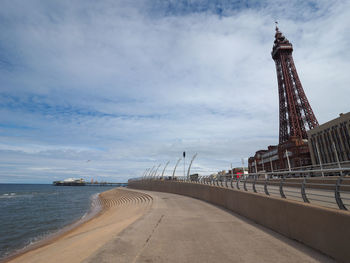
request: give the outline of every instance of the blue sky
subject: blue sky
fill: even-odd
[[[99,1],[30,1],[2,0],[0,8],[0,182],[49,183],[54,180],[70,177],[121,182],[142,174],[145,169],[170,160],[166,173],[170,173],[176,161],[185,149],[189,156],[199,153],[192,170],[204,175],[241,164],[241,158],[247,158],[257,150],[278,142],[278,96],[274,62],[270,55],[274,38],[274,21],[278,19],[280,29],[293,44],[295,63],[306,94],[320,124],[332,119],[342,112],[348,112],[350,53],[350,7],[348,1],[228,1],[189,0]]]

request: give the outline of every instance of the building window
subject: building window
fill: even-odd
[[[327,163],[327,159],[326,157],[324,148],[325,148],[323,143],[322,136],[318,136],[317,138],[318,144],[319,156],[320,154],[323,165],[325,163]]]
[[[346,127],[343,127],[343,128],[345,135],[345,141],[347,142],[348,148],[347,152],[348,160],[350,160],[350,145],[349,147],[350,142],[350,138],[348,130]],[[350,124],[349,126],[349,131],[350,129]]]
[[[318,164],[320,164],[320,161],[318,155],[315,141],[315,137],[312,137],[311,139],[311,143],[313,155],[315,159],[315,163]]]
[[[336,151],[339,159],[339,161],[343,161],[343,154],[341,148],[342,148],[340,143],[338,135],[338,131],[336,127],[337,126],[333,127],[332,128],[331,133],[332,141],[332,145],[334,142],[333,150]],[[334,148],[335,146],[335,150]]]
[[[328,129],[325,134],[325,139],[327,147],[328,154],[330,162],[334,162],[336,161],[334,155],[334,151],[332,146],[332,142],[331,142],[329,129]]]
[[[344,161],[346,160],[346,157],[344,156],[345,150],[344,151],[343,146],[340,139],[339,134],[340,128],[338,128],[335,130],[335,134],[336,138],[339,148],[339,152],[341,156],[341,160]]]
[[[341,124],[340,131],[341,139],[343,143],[345,150],[344,148],[344,153],[347,158],[346,153],[346,152],[350,150],[349,147],[349,143],[347,139],[346,138],[344,130],[345,129],[347,128],[345,127],[342,125]]]

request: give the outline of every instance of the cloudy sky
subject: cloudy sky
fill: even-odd
[[[247,160],[256,150],[278,143],[278,98],[275,66],[270,54],[274,38],[274,21],[278,20],[280,29],[294,46],[294,60],[304,89],[319,122],[323,123],[338,116],[342,112],[349,112],[350,84],[350,1],[324,0],[315,1],[299,0],[292,1],[182,0],[56,0],[0,0],[0,183],[45,183],[69,177],[122,182],[131,177],[140,176],[146,168],[161,164],[160,172],[169,159],[167,174],[171,173],[177,159],[186,151],[188,161],[194,153],[199,153],[192,170],[204,175],[232,166],[241,166],[241,159]],[[183,174],[183,163],[176,174]]]

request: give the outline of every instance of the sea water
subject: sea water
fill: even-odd
[[[8,256],[36,242],[57,232],[64,227],[74,223],[82,219],[93,212],[98,197],[98,193],[114,188],[115,187],[97,186],[61,186],[30,184],[0,184],[0,259]]]

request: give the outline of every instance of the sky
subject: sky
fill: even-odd
[[[49,183],[71,177],[123,183],[130,178],[141,176],[146,169],[161,164],[158,173],[163,170],[165,163],[169,161],[165,174],[170,176],[178,159],[186,152],[186,170],[191,157],[197,152],[191,171],[204,175],[238,166],[247,165],[247,158],[259,150],[278,143],[279,112],[278,107],[278,90],[275,65],[271,57],[276,19],[280,29],[293,45],[293,58],[302,84],[316,117],[321,124],[349,111],[350,84],[350,1],[332,0],[306,1],[258,0],[247,1],[211,0],[57,0],[0,0],[0,183]],[[176,175],[183,175],[184,165],[180,163]]]

